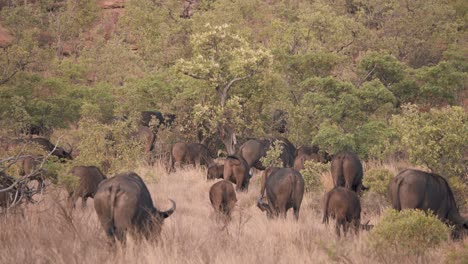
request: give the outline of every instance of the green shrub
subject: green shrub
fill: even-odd
[[[369,187],[371,191],[377,193],[381,195],[386,195],[388,188],[389,185],[393,177],[393,173],[389,170],[384,168],[373,168],[369,170],[368,170],[365,175],[363,179],[363,182],[364,186]]]
[[[282,167],[282,162],[280,158],[281,154],[283,150],[283,145],[284,143],[278,140],[274,141],[276,142],[273,142],[266,154],[266,156],[261,158],[260,160],[264,167]]]
[[[403,107],[403,114],[393,117],[392,124],[399,133],[401,138],[400,146],[409,154],[410,162],[419,165],[426,166],[433,171],[448,178],[454,176],[461,177],[466,169],[466,167],[463,163],[463,158],[468,141],[468,114],[460,107],[449,107],[438,109],[432,109],[428,112],[421,112],[419,108],[415,105],[407,105]]]
[[[404,210],[400,212],[392,209],[385,211],[383,219],[374,227],[369,236],[370,247],[377,258],[379,258],[383,261],[389,260],[396,261],[398,257],[422,257],[427,250],[437,247],[449,238],[449,228],[438,219],[434,214],[430,213],[426,214],[425,212],[418,210]]]
[[[325,171],[329,170],[329,165],[316,162],[312,160],[310,160],[305,162],[303,171],[301,169],[301,173],[304,179],[305,187],[305,191],[308,192],[316,192],[321,191],[325,188],[324,187],[321,180],[321,176]]]

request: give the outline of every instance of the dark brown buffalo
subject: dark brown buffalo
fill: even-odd
[[[166,127],[170,126],[175,120],[176,116],[173,114],[164,114],[158,111],[142,111],[141,114],[140,124],[143,126],[149,127],[152,119],[156,120],[157,124],[156,123],[156,128],[160,128],[161,124],[162,125]]]
[[[151,196],[143,180],[135,172],[126,172],[105,180],[101,183],[94,197],[94,206],[100,222],[108,237],[112,239],[116,238],[121,241],[124,241],[126,232],[143,235],[147,239],[159,236],[164,219],[170,216],[175,210],[176,206],[175,202],[171,200],[172,204],[172,208],[167,211],[160,211],[154,207]]]
[[[455,225],[456,229],[453,235],[457,238],[459,231],[468,230],[468,219],[464,219],[459,212],[451,189],[446,180],[442,177],[436,174],[412,169],[406,169],[399,173],[391,182],[389,186],[389,195],[393,208],[397,210],[410,209],[418,209],[426,211],[431,210],[442,221],[450,224]]]
[[[227,217],[229,219],[231,218],[231,214],[234,208],[237,201],[236,194],[232,183],[226,180],[221,180],[212,185],[209,192],[209,197],[212,205],[215,211],[216,212]]]
[[[263,171],[261,179],[261,184],[260,197],[263,198],[265,193],[266,183],[267,180],[269,176],[273,173],[277,171],[282,168],[276,167],[268,167]]]
[[[70,208],[75,208],[75,203],[78,198],[82,198],[82,207],[86,207],[86,201],[89,197],[93,198],[97,190],[100,183],[107,178],[100,170],[97,166],[76,166],[71,169],[70,173],[78,178],[78,183],[76,187],[69,189],[68,203]]]
[[[198,166],[203,165],[209,166],[213,163],[213,159],[206,146],[198,143],[186,143],[180,142],[175,144],[172,148],[171,155],[171,162],[170,160],[171,165],[170,169],[172,170],[178,167],[183,164],[196,165]]]
[[[327,152],[321,151],[323,152],[319,152],[319,147],[314,145],[315,146],[311,146],[305,145],[297,149],[295,157],[294,164],[293,168],[298,171],[304,169],[304,165],[306,161],[312,160],[316,162],[325,163],[329,162],[331,160],[330,157]]]
[[[35,181],[36,181],[38,185],[38,189],[42,189],[44,187],[45,175],[42,171],[35,171],[38,167],[42,161],[43,157],[41,156],[36,156],[30,155],[32,156],[27,156],[19,160],[19,165],[20,169],[19,174],[21,176],[28,176],[30,180]]]
[[[224,174],[224,164],[214,164],[216,163],[209,165],[207,172],[207,180],[222,179]]]
[[[332,160],[331,165],[331,172],[334,184],[334,187],[339,187],[337,186],[345,187],[356,192],[368,189],[362,185],[363,173],[363,168],[361,162],[355,153],[347,152],[342,152],[335,155]]]
[[[246,161],[240,156],[236,155],[232,155],[227,157],[224,162],[224,168],[223,175],[224,179],[233,182],[236,186],[236,191],[247,191],[249,184],[251,176],[249,173],[249,167]]]
[[[154,150],[156,139],[156,133],[151,130],[150,128],[143,126],[139,126],[137,132],[136,131],[136,135],[144,144],[144,148],[145,152],[150,152]]]
[[[280,142],[283,147],[283,150],[280,156],[284,167],[293,167],[296,149],[290,141],[285,138],[278,138],[276,139],[253,139],[249,140],[242,145],[239,150],[239,154],[245,159],[250,167],[254,167],[260,170],[264,170],[265,166],[261,163],[260,159],[266,156],[268,150],[272,147],[274,142]]]
[[[40,137],[35,138],[23,139],[21,138],[17,139],[13,139],[3,138],[0,140],[2,145],[2,150],[7,151],[12,148],[16,148],[23,145],[28,144],[35,144],[42,148],[42,149],[61,159],[65,159],[72,160],[72,155],[60,146],[56,146],[49,141],[48,139]]]
[[[300,173],[291,168],[281,168],[273,173],[267,178],[265,187],[268,203],[262,202],[262,197],[258,197],[257,205],[262,211],[266,211],[268,218],[278,217],[280,215],[285,218],[287,211],[293,207],[295,220],[298,220],[300,208],[302,202],[304,190],[304,179]]]
[[[0,208],[6,208],[22,203],[25,199],[27,203],[28,202],[33,202],[32,197],[30,190],[27,185],[21,182],[17,182],[17,179],[14,178],[1,171],[0,172]]]
[[[360,201],[356,193],[352,191],[347,188],[341,187],[336,187],[328,192],[325,196],[324,208],[323,213],[323,223],[328,224],[330,217],[336,220],[336,223],[335,227],[337,235],[340,236],[340,228],[342,227],[344,235],[346,235],[350,225],[354,227],[356,234],[361,227],[360,219],[361,209]],[[362,228],[367,229],[368,225],[362,225]]]

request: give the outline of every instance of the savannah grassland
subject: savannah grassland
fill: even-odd
[[[269,220],[256,206],[256,201],[259,191],[260,174],[256,173],[252,179],[248,192],[237,194],[238,200],[231,223],[226,227],[221,222],[217,222],[208,197],[208,191],[213,182],[206,182],[205,170],[189,168],[168,175],[162,165],[141,166],[136,170],[144,179],[147,184],[157,208],[164,210],[170,206],[169,197],[177,202],[177,208],[174,214],[165,221],[160,242],[148,241],[136,241],[130,236],[125,247],[119,245],[114,248],[110,247],[96,216],[93,206],[93,200],[88,200],[86,209],[81,209],[81,203],[77,203],[77,209],[70,215],[65,209],[65,193],[59,189],[49,189],[39,204],[25,207],[0,219],[0,263],[175,263],[370,263],[445,263],[453,263],[446,257],[449,251],[460,250],[468,241],[448,242],[418,258],[403,258],[396,260],[374,255],[368,244],[368,233],[364,232],[357,236],[350,234],[345,238],[338,239],[334,233],[333,220],[329,227],[322,224],[321,201],[322,193],[306,193],[302,203],[299,221],[295,222],[290,211],[286,220]],[[380,216],[377,211],[387,205],[385,201],[378,202],[363,198],[362,221],[370,220],[370,224],[378,224]],[[322,181],[325,186],[331,185],[329,172],[322,174]],[[393,171],[398,170],[397,166],[386,166]]]

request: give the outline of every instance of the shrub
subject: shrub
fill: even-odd
[[[280,158],[281,154],[283,150],[283,144],[285,144],[281,141],[277,140],[272,143],[272,144],[269,150],[267,151],[266,156],[261,158],[260,160],[264,167],[282,167],[282,162]]]
[[[400,133],[402,149],[408,152],[410,160],[414,164],[426,166],[433,171],[448,178],[455,176],[462,176],[466,168],[463,162],[463,157],[465,149],[468,144],[468,114],[460,107],[449,107],[438,109],[432,109],[428,112],[421,112],[416,105],[408,105],[403,107],[403,113],[393,118],[392,123],[395,128]]]
[[[321,174],[328,170],[329,170],[329,165],[315,162],[316,161],[310,160],[305,162],[303,171],[302,169],[301,173],[304,179],[305,187],[306,192],[314,192],[321,191],[325,188],[324,187],[321,180]]]
[[[390,209],[385,212],[381,221],[374,227],[369,236],[370,248],[374,251],[375,255],[383,261],[390,260],[395,261],[399,257],[422,257],[426,251],[439,245],[448,239],[449,235],[449,228],[444,224],[432,213],[428,213],[418,210],[404,210],[400,212]]]
[[[363,182],[364,186],[369,187],[371,191],[377,193],[381,195],[386,195],[388,188],[389,185],[393,177],[393,173],[389,170],[384,168],[372,168],[367,171],[365,177],[363,178]]]

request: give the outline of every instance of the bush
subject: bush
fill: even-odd
[[[372,168],[367,171],[365,176],[363,179],[363,185],[370,188],[370,191],[377,193],[381,195],[386,195],[387,193],[388,187],[391,181],[394,176],[392,172],[390,170],[383,168]]]
[[[431,212],[427,214],[419,210],[404,210],[400,212],[390,209],[385,212],[381,221],[374,227],[369,236],[370,247],[378,258],[385,262],[389,260],[396,261],[398,257],[422,257],[427,250],[437,247],[449,238],[449,228],[444,224]]]
[[[315,162],[316,161],[310,160],[305,162],[303,171],[302,169],[301,173],[304,179],[305,187],[305,191],[308,192],[316,192],[321,191],[325,188],[324,187],[321,180],[321,174],[328,170],[329,170],[329,165]]]
[[[266,156],[261,158],[260,160],[264,167],[282,167],[283,165],[282,161],[280,158],[281,154],[283,150],[283,142],[279,140],[275,140],[272,144],[266,154]]]
[[[432,171],[448,178],[454,176],[461,177],[466,170],[466,165],[463,164],[463,158],[468,141],[468,114],[460,107],[449,107],[438,109],[432,109],[428,112],[421,112],[416,105],[408,105],[403,107],[403,114],[393,117],[392,124],[396,130],[400,133],[402,150],[406,150],[409,155],[410,162],[419,165],[427,166]]]

